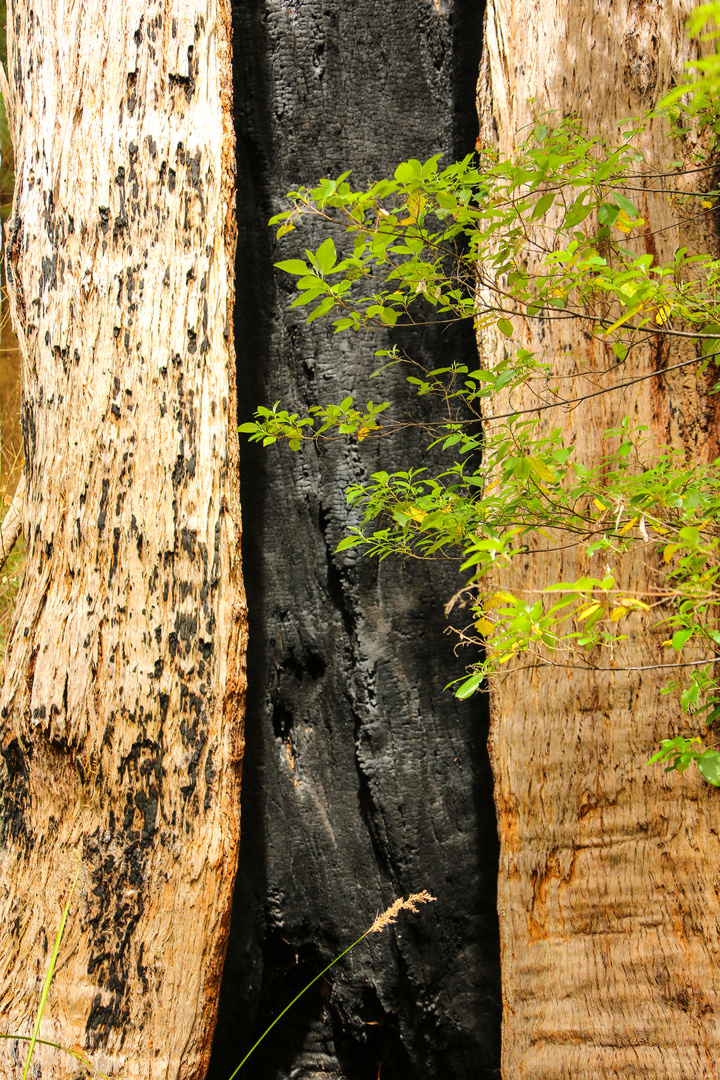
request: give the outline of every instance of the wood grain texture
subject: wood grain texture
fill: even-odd
[[[690,1080],[720,1077],[720,969],[717,962],[720,918],[720,794],[692,773],[668,777],[644,764],[661,738],[688,726],[674,699],[660,697],[661,676],[654,672],[591,673],[548,667],[496,682],[493,692],[491,746],[502,847],[499,889],[504,1008],[503,1073],[506,1080],[575,1080],[579,1077]],[[691,4],[672,2],[573,3],[493,0],[487,10],[486,61],[478,92],[484,138],[510,151],[516,131],[531,120],[531,96],[538,107],[578,113],[591,129],[612,135],[614,122],[652,105],[692,53],[683,29]],[[698,461],[717,456],[716,400],[690,368],[588,401],[573,411],[544,413],[545,426],[563,426],[581,461],[598,461],[602,432],[628,413],[634,423],[646,423],[657,442],[682,447]],[[579,374],[613,366],[611,351],[562,323],[523,325],[518,341],[571,376],[574,395],[677,363],[689,354],[663,344],[633,353],[625,366],[606,377]],[[664,197],[652,195],[647,177],[635,194],[646,225],[636,241],[639,253],[650,251],[662,261],[684,242],[702,250],[716,243],[712,229],[696,221],[680,231],[657,231],[676,224],[675,212]],[[588,560],[576,549],[543,557],[533,548],[504,584],[527,589],[604,570],[604,556]],[[636,624],[618,667],[651,664],[663,656],[658,635],[641,635]],[[641,550],[620,563],[618,579],[641,591],[652,581],[653,565]],[[659,125],[644,141],[651,167],[668,159]],[[486,333],[480,346],[490,363],[501,345]],[[512,408],[530,407],[535,399],[515,393]],[[505,412],[508,400],[497,400],[495,410]]]
[[[204,1076],[215,1015],[238,844],[245,625],[239,554],[240,529],[232,319],[235,241],[230,16],[225,0],[130,0],[121,4],[18,0],[8,6],[8,108],[18,178],[5,249],[11,308],[22,354],[26,566],[7,655],[0,719],[0,1027],[29,1034],[69,884],[80,874],[40,1036],[85,1050],[106,1075],[164,1080]],[[35,1051],[44,1079],[77,1075],[73,1060],[46,1049]],[[0,1076],[21,1076],[22,1045],[0,1044]]]

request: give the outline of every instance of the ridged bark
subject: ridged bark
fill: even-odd
[[[663,672],[619,670],[602,674],[546,667],[498,681],[493,689],[491,744],[502,849],[499,890],[503,985],[503,1074],[507,1080],[576,1080],[580,1077],[696,1080],[720,1076],[720,968],[717,961],[720,918],[720,795],[694,772],[667,777],[645,763],[662,737],[687,727],[675,699],[660,696]],[[488,6],[485,71],[478,91],[485,138],[509,152],[516,132],[531,120],[532,107],[578,113],[591,129],[612,135],[615,121],[652,106],[692,52],[683,29],[691,3],[585,3],[495,0]],[[658,445],[682,446],[695,461],[713,460],[717,454],[717,399],[708,395],[709,384],[691,368],[592,399],[574,410],[544,413],[543,425],[563,427],[580,460],[591,463],[602,455],[602,432],[628,413],[634,424],[647,424]],[[548,322],[522,327],[522,344],[570,376],[574,396],[667,367],[688,355],[664,344],[631,353],[625,364],[603,375],[580,376],[579,371],[611,369],[616,362],[610,351],[564,323]],[[683,243],[706,249],[715,242],[711,230],[698,224],[678,234],[675,211],[665,196],[652,194],[649,176],[634,194],[646,223],[633,244],[663,260]],[[533,549],[504,585],[521,591],[603,570],[605,555],[587,561],[578,548],[543,556]],[[630,639],[616,667],[643,667],[668,658],[656,633],[644,637],[630,620]],[[633,590],[652,588],[653,568],[643,550],[622,560],[617,578]],[[651,171],[669,160],[663,127],[658,123],[644,140]],[[512,408],[531,407],[537,399],[515,393]],[[482,340],[486,360],[496,354],[498,342]],[[591,660],[612,667],[605,654]],[[508,401],[498,400],[496,410],[504,413]]]
[[[103,3],[16,0],[8,9],[8,80],[4,92],[15,150],[16,189],[5,249],[10,303],[22,354],[26,567],[7,653],[0,730],[0,1026],[5,1031],[30,1034],[62,909],[77,876],[60,957],[40,1031],[41,1037],[84,1049],[105,1074],[161,1080],[204,1076],[215,1014],[238,845],[245,623],[239,554],[240,530],[232,320],[235,240],[230,18],[226,0],[137,0]],[[44,1078],[74,1076],[78,1067],[63,1054],[40,1047],[35,1053]],[[26,1044],[1,1042],[0,1075],[20,1077]]]

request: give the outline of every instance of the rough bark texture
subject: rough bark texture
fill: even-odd
[[[8,86],[4,90],[14,144],[17,182],[5,253],[13,319],[21,347],[27,491],[25,505],[26,569],[7,655],[0,730],[0,1014],[3,1031],[30,1034],[62,909],[78,875],[59,961],[40,1031],[42,1037],[85,1049],[105,1075],[159,1079],[204,1076],[227,935],[231,889],[237,856],[245,620],[240,575],[232,313],[235,242],[230,17],[224,0],[133,0],[110,4],[16,0],[8,9]],[[66,1078],[79,1072],[71,1059],[43,1047],[31,1075]],[[1,1043],[0,1075],[21,1076],[25,1043]]]
[[[720,794],[692,773],[668,778],[644,765],[660,738],[686,726],[675,702],[660,696],[660,675],[649,671],[595,675],[576,670],[545,669],[498,682],[492,698],[492,752],[502,849],[499,894],[503,980],[503,1075],[509,1080],[602,1080],[613,1077],[679,1080],[720,1077],[720,970],[718,966]],[[488,6],[486,70],[479,89],[485,134],[508,153],[516,131],[530,120],[529,98],[537,98],[537,107],[579,112],[584,121],[611,134],[614,121],[651,106],[690,53],[683,27],[690,3],[585,3],[495,0]],[[691,369],[638,384],[630,394],[611,393],[568,413],[544,414],[548,426],[563,425],[583,461],[602,453],[601,433],[624,415],[649,426],[658,443],[683,447],[699,461],[717,456],[717,403]],[[567,356],[567,373],[612,368],[612,353],[572,331],[561,334],[557,323],[525,328],[523,344],[557,365]],[[636,193],[646,224],[636,246],[665,260],[682,243],[713,245],[700,226],[682,235],[664,230],[675,218],[667,199]],[[532,551],[507,585],[530,589],[602,570],[604,555],[589,562],[576,552],[541,557]],[[577,377],[571,384],[575,394],[676,363],[684,354],[661,345],[640,353],[606,377]],[[642,665],[662,660],[661,638],[645,639],[635,629],[618,665]],[[641,551],[622,563],[618,579],[641,591],[654,580]],[[645,143],[651,166],[668,160],[661,127],[655,128]],[[513,408],[534,403],[515,394]],[[488,360],[497,345],[484,341]]]
[[[382,936],[373,936],[289,1013],[246,1067],[249,1077],[445,1078],[496,1077],[499,1060],[499,985],[495,887],[497,847],[482,703],[458,704],[442,687],[464,664],[453,657],[442,608],[458,581],[452,568],[367,562],[349,553],[332,554],[347,528],[343,486],[379,467],[401,467],[423,444],[416,436],[404,443],[291,452],[243,447],[244,566],[250,613],[249,694],[240,867],[211,1077],[224,1080],[255,1038],[300,987],[398,895],[427,887],[439,901]],[[245,346],[238,359],[241,418],[250,418],[254,405],[281,400],[298,408],[353,392],[363,401],[393,397],[397,414],[417,407],[401,379],[369,380],[375,350],[389,339],[335,337],[324,323],[305,327],[303,310],[290,310],[293,279],[271,270],[274,259],[292,257],[321,238],[305,226],[276,248],[266,222],[293,186],[352,168],[356,182],[387,175],[403,157],[467,153],[478,134],[473,98],[481,45],[481,10],[476,3],[442,0],[245,0],[234,5],[239,238],[236,333]],[[402,340],[409,353],[431,362],[476,356],[472,329]]]

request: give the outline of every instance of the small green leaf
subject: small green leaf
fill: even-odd
[[[687,628],[676,631],[672,639],[672,648],[677,652],[679,652],[692,635],[692,629]]]
[[[545,215],[552,205],[555,199],[555,193],[547,193],[540,198],[535,205],[531,215],[531,220],[537,220]]]
[[[698,547],[700,540],[700,534],[698,529],[689,525],[679,530],[679,539],[690,546],[694,548]]]
[[[500,318],[497,323],[497,327],[505,337],[512,338],[514,331],[512,323],[508,319]]]
[[[468,698],[477,691],[481,684],[484,676],[480,673],[476,673],[460,685],[455,695],[458,699],[463,700]]]
[[[318,268],[323,275],[330,273],[337,261],[337,255],[335,245],[332,237],[328,237],[320,246],[315,254]]]
[[[335,553],[341,552],[356,546],[360,542],[360,538],[357,536],[349,536],[342,539],[335,549]]]
[[[598,208],[598,221],[600,225],[612,226],[615,222],[620,212],[620,208],[614,204],[605,202]]]
[[[628,199],[618,192],[614,190],[613,195],[622,210],[624,210],[630,219],[634,221],[638,219],[639,215],[636,208]]]
[[[303,276],[311,274],[311,270],[307,263],[297,259],[289,259],[274,264],[277,268],[297,276]]]
[[[716,750],[712,749],[708,749],[697,758],[697,764],[700,771],[706,781],[716,787],[720,787],[720,753]]]

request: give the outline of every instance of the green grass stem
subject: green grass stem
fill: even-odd
[[[250,1056],[265,1037],[285,1014],[299,999],[309,989],[340,960],[363,940],[371,932],[368,928],[361,936],[334,959],[302,989],[272,1022],[246,1054],[229,1078],[229,1080],[233,1080]]]
[[[33,1031],[31,1036],[29,1049],[23,1073],[22,1080],[26,1080],[34,1048],[38,1040],[38,1033],[55,969],[69,909],[77,882],[77,875],[71,887],[69,896],[63,912],[59,929],[56,936],[48,970]]]
[[[36,1037],[35,1040],[35,1045],[43,1045],[66,1053],[72,1056],[81,1064],[90,1070],[102,1080],[110,1080],[100,1070],[96,1068],[88,1058],[84,1054],[79,1051],[73,1050],[54,1042]],[[5,1040],[12,1040],[30,1042],[33,1036],[25,1036],[0,1032],[0,1039]]]

